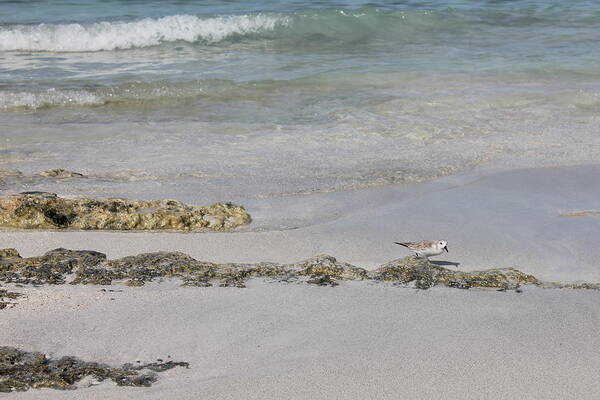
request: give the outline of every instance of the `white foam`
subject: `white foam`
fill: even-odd
[[[189,15],[176,15],[156,19],[148,18],[134,22],[101,22],[87,25],[75,24],[65,24],[61,25],[43,24],[32,26],[21,25],[9,28],[0,29],[0,51],[52,51],[75,52],[125,49],[154,46],[167,42],[180,40],[190,42],[202,41],[211,42],[218,42],[233,35],[243,35],[271,31],[277,27],[288,23],[288,18],[258,14],[256,15],[247,15],[220,17],[204,19]]]
[[[5,110],[19,108],[34,109],[53,106],[84,105],[99,105],[104,104],[104,100],[89,92],[81,90],[60,90],[50,89],[42,92],[14,92],[8,91],[4,92],[0,92],[0,108]]]

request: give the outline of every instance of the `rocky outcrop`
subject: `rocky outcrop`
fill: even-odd
[[[22,258],[15,249],[2,249],[0,253],[0,282],[19,284],[82,284],[109,285],[116,281],[122,281],[128,286],[140,286],[157,278],[172,277],[181,279],[183,285],[204,287],[216,285],[227,287],[244,287],[249,278],[266,278],[275,281],[305,283],[326,286],[336,286],[340,281],[353,280],[389,281],[396,284],[413,286],[419,289],[427,289],[437,285],[463,289],[476,288],[491,288],[501,290],[517,290],[523,285],[534,285],[551,288],[598,289],[599,285],[594,283],[566,284],[543,282],[533,276],[512,268],[483,270],[468,272],[452,270],[433,264],[429,260],[413,256],[391,261],[371,271],[338,261],[332,256],[322,255],[293,264],[267,263],[233,263],[219,264],[201,261],[179,252],[160,252],[146,253],[108,261],[103,253],[87,250],[54,249],[39,257]]]
[[[0,199],[0,227],[24,229],[60,229],[103,230],[180,230],[184,231],[204,229],[217,230],[227,230],[250,223],[250,217],[243,207],[229,203],[218,203],[208,206],[191,206],[175,200],[140,201],[121,199],[94,199],[88,198],[68,199],[62,198],[53,193],[41,192],[25,192],[20,194]]]
[[[11,347],[0,346],[0,392],[25,391],[34,388],[75,389],[78,382],[87,377],[91,377],[94,381],[88,385],[95,384],[110,378],[119,386],[150,386],[158,379],[155,372],[161,372],[179,366],[189,368],[189,364],[185,362],[176,362],[172,361],[133,365],[129,363],[117,368],[95,362],[88,362],[69,356],[56,359],[51,359],[39,352],[29,352]]]
[[[424,289],[437,285],[466,289],[474,287],[505,289],[515,289],[524,284],[540,284],[537,278],[512,268],[495,269],[467,272],[451,270],[435,265],[425,258],[413,257],[409,257],[392,261],[383,265],[374,271],[369,272],[369,277],[376,280],[389,280],[407,284],[413,282],[417,288]]]

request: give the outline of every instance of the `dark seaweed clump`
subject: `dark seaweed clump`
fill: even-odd
[[[189,364],[185,362],[178,362],[170,361],[136,365],[128,364],[115,368],[102,363],[84,361],[74,357],[68,356],[57,359],[48,358],[45,354],[37,352],[28,352],[12,347],[0,346],[0,392],[25,391],[33,388],[76,389],[76,383],[87,377],[91,377],[97,382],[101,382],[107,379],[114,381],[118,386],[150,386],[158,379],[155,372],[161,372],[178,366],[188,368]],[[150,370],[147,372],[139,372],[144,370]]]

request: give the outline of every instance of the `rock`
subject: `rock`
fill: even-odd
[[[412,256],[390,262],[369,273],[369,277],[376,280],[384,280],[397,281],[403,284],[414,282],[416,287],[420,289],[426,289],[439,284],[455,288],[467,289],[473,287],[515,289],[522,284],[537,284],[541,283],[534,277],[512,268],[467,272],[450,270],[431,263],[427,258]]]
[[[21,258],[21,257],[17,250],[13,248],[8,248],[4,249],[0,249],[0,259],[5,258]]]
[[[39,173],[40,176],[47,177],[60,178],[85,177],[83,174],[71,171],[61,168],[55,168],[57,169],[52,169],[44,171]]]
[[[367,270],[345,263],[338,262],[334,257],[326,255],[319,255],[300,263],[292,265],[291,270],[298,273],[299,275],[320,276],[327,276],[331,278],[350,280],[357,280],[368,279]]]
[[[183,282],[182,285],[183,286],[207,287],[209,287],[213,286],[212,285],[208,278],[201,276],[194,276],[190,277],[182,277]]]
[[[21,258],[20,256],[16,257],[0,257],[0,281],[23,284],[60,284],[65,283],[65,276],[76,271],[84,270],[97,265],[106,259],[105,255],[98,252],[86,250],[75,251],[60,248],[50,251],[39,257]],[[7,251],[12,249],[0,250],[0,254]]]
[[[155,372],[161,372],[179,366],[189,368],[189,364],[184,362],[151,363],[132,367],[130,363],[118,368],[111,367],[107,365],[95,362],[86,362],[74,357],[63,357],[59,359],[49,359],[44,354],[37,352],[28,352],[6,346],[0,348],[0,392],[25,391],[32,388],[77,389],[76,383],[87,377],[91,377],[100,382],[110,378],[120,386],[150,386],[158,379],[155,373],[141,373],[137,371],[148,369]]]
[[[89,198],[69,199],[62,198],[53,193],[39,192],[25,192],[20,194],[0,199],[0,226],[9,228],[30,229],[59,229],[63,228],[87,230],[159,230],[163,229],[188,231],[200,229],[227,230],[250,223],[250,217],[243,207],[228,203],[218,203],[208,206],[190,206],[175,200],[138,201],[122,199],[93,199]]]
[[[313,275],[307,282],[308,284],[312,284],[320,286],[331,286],[331,287],[339,285],[339,283],[329,275]]]
[[[116,281],[124,281],[127,286],[140,286],[157,278],[181,278],[183,286],[209,287],[216,283],[222,287],[244,287],[247,280],[253,278],[267,278],[281,282],[303,282],[324,286],[335,286],[345,280],[361,280],[388,281],[405,285],[412,284],[417,289],[426,289],[439,285],[460,289],[479,288],[493,288],[503,290],[518,290],[523,285],[534,285],[551,288],[588,289],[600,289],[600,283],[568,283],[542,282],[533,276],[512,268],[496,269],[468,272],[447,269],[432,263],[427,259],[412,256],[391,261],[372,271],[341,262],[328,255],[320,255],[301,262],[290,264],[268,263],[229,263],[221,264],[199,261],[181,252],[152,252],[110,260],[102,253],[86,250],[69,250],[60,248],[50,251],[39,257],[22,258],[14,249],[0,249],[0,282],[23,284],[63,284],[72,277],[71,284],[86,284],[109,285]]]

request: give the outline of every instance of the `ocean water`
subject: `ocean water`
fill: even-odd
[[[379,1],[95,0],[0,1],[0,168],[20,170],[30,175],[48,168],[66,168],[89,174],[89,180],[50,181],[5,179],[0,184],[1,192],[32,189],[107,196],[192,197],[195,202],[340,190],[376,185],[417,182],[483,165],[527,166],[593,163],[600,149],[600,3],[591,1]]]

